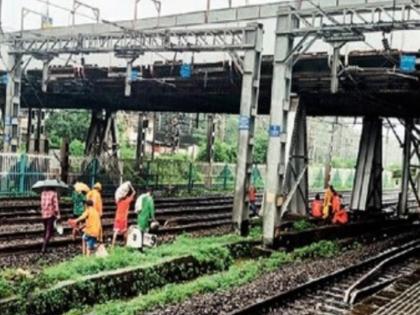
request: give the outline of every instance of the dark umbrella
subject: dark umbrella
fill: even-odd
[[[51,188],[59,190],[65,190],[69,189],[69,186],[63,182],[59,180],[55,179],[48,179],[46,180],[42,180],[37,182],[32,186],[32,190],[36,191],[34,192],[39,192],[46,188]]]

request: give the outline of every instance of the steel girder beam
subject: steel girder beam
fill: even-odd
[[[280,34],[280,31],[293,29],[298,21],[289,14],[278,17],[277,24],[277,33],[275,43],[271,104],[270,117],[269,138],[267,158],[266,185],[264,197],[263,210],[264,220],[263,224],[264,244],[267,246],[273,246],[275,230],[280,214],[281,198],[283,194],[283,189],[285,177],[287,147],[286,149],[287,138],[288,112],[290,108],[290,98],[292,81],[292,62],[291,58],[287,58],[293,48],[294,38],[292,35],[285,34]]]
[[[360,1],[353,1],[342,5],[322,7],[313,4],[311,8],[293,10],[290,14],[295,18],[299,20],[299,24],[290,29],[279,31],[283,34],[289,34],[301,37],[310,34],[316,34],[324,38],[329,42],[356,41],[364,40],[363,33],[388,31],[397,30],[411,30],[420,28],[420,2],[417,0],[397,0],[395,1],[381,1],[360,3]]]
[[[243,70],[241,100],[240,107],[239,130],[236,178],[234,196],[233,223],[236,230],[242,235],[248,234],[249,228],[249,203],[246,197],[246,192],[251,181],[252,165],[253,161],[252,154],[254,143],[254,138],[255,118],[257,114],[259,94],[261,70],[263,41],[263,31],[262,24],[258,24],[256,31],[250,31],[245,34],[245,45],[250,44],[254,46],[254,50],[247,50],[244,57]]]
[[[116,145],[117,141],[116,136],[115,117],[115,113],[113,112],[102,110],[96,110],[92,112],[92,116],[91,123],[89,128],[88,133],[86,144],[85,153],[88,156],[92,156],[99,157],[102,153],[111,151],[114,156],[116,152]]]
[[[4,115],[4,139],[3,152],[17,152],[19,148],[20,143],[19,116],[21,100],[22,70],[22,55],[9,55],[7,66],[9,67],[6,90],[6,97]]]
[[[403,161],[402,170],[401,189],[399,197],[398,212],[401,216],[407,214],[408,210],[409,187],[410,175],[411,146],[411,134],[413,131],[413,123],[412,119],[406,119],[405,122],[405,129],[403,147]]]
[[[119,55],[136,54],[141,54],[145,52],[162,52],[221,51],[246,50],[253,50],[258,43],[255,40],[255,36],[247,36],[251,33],[255,34],[260,30],[261,25],[254,23],[244,27],[180,30],[168,30],[146,31],[142,32],[132,31],[121,33],[97,34],[81,34],[56,37],[36,37],[31,39],[19,38],[10,39],[8,43],[10,46],[10,54],[40,55],[63,54],[72,54],[107,53],[114,52]]]
[[[365,211],[371,209],[381,210],[382,202],[382,120],[377,117],[368,117],[363,120],[363,127],[360,142],[356,170],[351,199],[350,208],[353,210],[358,210]]]

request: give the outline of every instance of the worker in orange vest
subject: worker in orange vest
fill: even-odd
[[[332,185],[330,185],[326,190],[324,195],[323,208],[323,218],[326,219],[327,219],[330,214],[330,208],[332,205],[332,201],[333,195],[335,191]]]
[[[344,206],[341,206],[340,211],[339,209],[336,213],[335,211],[332,221],[333,224],[343,224],[341,225],[347,224],[349,220],[349,216],[347,211],[345,210]]]
[[[333,194],[331,205],[332,205],[332,214],[334,214],[340,211],[341,209],[341,197],[338,193],[334,191]]]
[[[311,209],[311,213],[313,217],[317,218],[321,218],[323,214],[322,211],[323,203],[320,198],[320,194],[316,194],[315,198],[312,202]]]

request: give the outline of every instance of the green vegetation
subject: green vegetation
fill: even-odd
[[[60,147],[62,139],[67,137],[71,144],[74,140],[85,141],[90,122],[89,111],[69,110],[64,111],[56,111],[48,115],[46,122],[46,130],[48,134],[48,138],[50,139],[50,144],[52,148],[56,148]]]
[[[65,315],[80,315],[90,312],[96,315],[111,315],[115,314],[128,315],[133,315],[150,310],[159,306],[163,306],[174,303],[179,303],[195,295],[214,292],[244,285],[254,280],[265,273],[277,270],[280,267],[297,260],[312,258],[332,257],[338,253],[338,245],[330,241],[322,241],[311,245],[298,249],[291,253],[279,252],[275,253],[268,258],[261,258],[257,260],[241,261],[241,263],[232,265],[227,271],[212,275],[204,276],[192,281],[179,284],[169,284],[161,288],[150,291],[148,294],[141,295],[129,301],[117,300],[93,307],[70,311]]]
[[[227,235],[199,238],[194,238],[187,235],[181,235],[172,244],[164,244],[158,247],[147,250],[143,253],[132,249],[118,247],[111,251],[109,256],[105,258],[78,256],[70,260],[51,267],[46,267],[39,275],[33,275],[25,271],[7,270],[0,274],[0,298],[6,297],[12,294],[19,294],[25,296],[29,292],[35,288],[43,288],[50,287],[58,282],[66,280],[77,280],[84,276],[106,271],[127,267],[140,266],[145,267],[155,265],[171,259],[188,255],[192,255],[199,261],[211,261],[224,264],[229,261],[226,256],[229,252],[222,246],[245,240],[234,234]],[[260,230],[253,231],[248,239],[258,239],[260,236]],[[218,265],[220,269],[227,267]]]
[[[315,227],[315,225],[308,221],[304,219],[301,220],[297,221],[296,220],[293,224],[293,230],[298,231],[298,232],[310,229]]]

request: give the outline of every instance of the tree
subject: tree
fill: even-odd
[[[335,172],[335,173],[332,180],[332,185],[337,189],[342,188],[342,180],[340,175],[340,171],[337,169]]]
[[[50,142],[51,147],[56,148],[60,148],[61,141],[64,137],[68,137],[71,144],[73,140],[79,140],[80,142],[84,142],[86,138],[90,122],[90,119],[88,111],[71,111],[67,110],[65,111],[57,111],[52,113],[47,117],[46,122],[46,129]]]
[[[323,170],[322,168],[318,168],[318,172],[315,178],[313,185],[314,188],[317,188],[322,189],[324,184],[324,175]]]
[[[254,159],[254,163],[259,164],[265,164],[267,155],[268,145],[268,137],[267,132],[262,132],[260,129],[256,134],[255,138],[254,153],[253,155]]]
[[[74,156],[83,156],[84,154],[85,148],[85,144],[79,140],[78,139],[74,139],[70,144],[69,146],[70,154]]]

